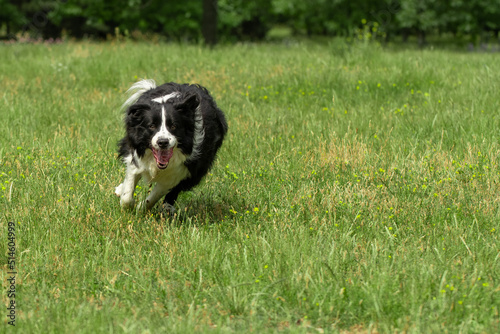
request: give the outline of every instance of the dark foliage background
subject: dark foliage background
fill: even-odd
[[[270,29],[278,25],[288,27],[293,34],[312,36],[344,36],[355,37],[361,28],[379,39],[388,41],[396,37],[406,39],[412,36],[418,37],[419,42],[424,44],[426,36],[447,34],[456,38],[483,42],[498,38],[500,29],[500,0],[370,0],[253,0],[217,0],[217,36],[219,41],[230,42],[245,40],[261,40],[267,37]],[[200,41],[202,37],[203,0],[26,0],[0,0],[0,37],[5,38],[26,35],[37,38],[57,38],[63,36],[79,38],[103,38],[118,33],[136,38],[153,35],[170,40]]]

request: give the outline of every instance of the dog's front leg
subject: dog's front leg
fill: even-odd
[[[134,206],[135,202],[133,195],[134,195],[135,188],[140,178],[140,174],[137,173],[137,169],[133,166],[128,165],[127,168],[125,178],[122,184],[115,188],[115,194],[120,197],[120,206],[127,208],[131,208]]]
[[[154,205],[158,202],[158,200],[167,194],[169,189],[166,188],[160,184],[157,183],[153,188],[144,202],[140,204],[140,209],[144,209],[148,210],[152,209]]]

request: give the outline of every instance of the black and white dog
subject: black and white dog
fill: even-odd
[[[126,165],[126,174],[123,183],[116,187],[115,193],[119,196],[121,207],[134,207],[134,190],[141,176],[147,183],[156,183],[146,200],[138,205],[139,209],[150,209],[164,196],[164,208],[170,212],[174,213],[174,204],[180,192],[188,190],[196,186],[207,173],[212,165],[228,129],[224,114],[217,106],[207,89],[199,85],[167,83],[157,87],[153,80],[143,80],[134,84],[129,90],[130,96],[123,106],[126,110],[125,121],[126,135],[119,143],[119,155]]]

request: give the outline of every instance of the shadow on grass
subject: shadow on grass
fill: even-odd
[[[236,193],[232,194],[214,194],[210,192],[203,192],[197,191],[195,192],[189,192],[181,194],[176,204],[176,212],[172,215],[164,210],[161,205],[157,205],[151,212],[158,223],[163,223],[175,225],[194,225],[199,226],[217,224],[221,224],[228,220],[231,210],[240,211],[244,208],[248,207],[243,198],[237,197]]]

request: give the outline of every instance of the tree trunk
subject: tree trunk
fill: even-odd
[[[424,47],[426,44],[426,32],[423,30],[419,30],[418,35],[418,43],[420,48]]]
[[[202,29],[202,34],[206,45],[213,46],[217,43],[217,0],[203,0],[203,6]]]

